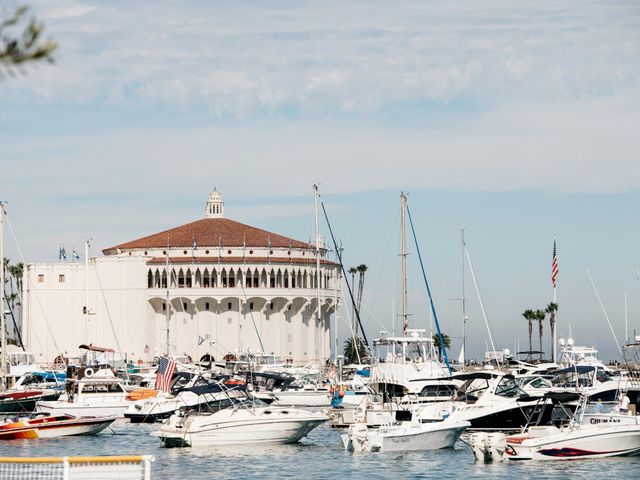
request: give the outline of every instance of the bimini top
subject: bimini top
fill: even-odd
[[[87,345],[86,344],[82,344],[78,347],[81,349],[97,352],[101,352],[103,353],[107,352],[111,353],[116,351],[115,350],[111,348],[95,346],[91,344]]]
[[[504,373],[499,371],[492,372],[482,371],[476,372],[455,374],[450,377],[453,379],[459,380],[480,379],[489,379],[498,377],[513,378],[513,375]]]

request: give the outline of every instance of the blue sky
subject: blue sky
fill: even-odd
[[[399,191],[408,191],[438,308],[446,330],[459,336],[459,288],[458,229],[464,223],[485,305],[499,345],[513,349],[515,336],[523,346],[528,340],[522,310],[544,305],[551,299],[549,272],[553,236],[557,234],[560,262],[560,331],[573,333],[579,343],[596,344],[608,360],[616,351],[585,272],[590,269],[620,338],[624,337],[622,292],[629,290],[630,323],[639,329],[640,283],[633,272],[640,264],[638,244],[640,85],[640,9],[636,2],[467,2],[220,2],[33,2],[29,5],[60,46],[54,65],[28,66],[21,75],[0,80],[0,188],[27,261],[54,260],[59,244],[80,248],[83,237],[92,237],[96,250],[200,217],[207,194],[215,185],[224,193],[229,217],[307,240],[311,226],[311,184],[319,181],[349,264],[368,263],[366,299],[371,335],[390,323],[392,298],[398,294],[397,227]],[[470,353],[480,356],[487,335],[469,282]],[[415,271],[410,281],[415,323],[426,323],[423,290]]]

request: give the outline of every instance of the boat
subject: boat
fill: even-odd
[[[608,413],[587,412],[588,395],[574,392],[550,392],[543,396],[542,400],[550,400],[556,408],[563,409],[564,415],[558,423],[541,424],[537,419],[520,434],[495,436],[490,440],[481,434],[471,435],[470,444],[477,460],[495,460],[508,461],[531,460],[570,460],[584,458],[597,458],[633,455],[640,453],[640,422],[638,416],[628,412],[622,413],[613,411]],[[579,404],[574,413],[563,405],[568,402],[575,402]],[[487,456],[487,450],[492,450],[492,454]]]
[[[197,409],[182,408],[161,425],[160,429],[152,434],[159,437],[164,447],[191,447],[275,443],[295,443],[329,419],[326,415],[295,408],[269,406],[247,394],[246,390],[240,384],[230,388],[217,381],[212,381],[206,390],[202,387],[192,387],[193,391],[205,397],[208,401],[198,405]]]
[[[454,401],[448,402],[441,402],[422,409],[422,419],[432,418],[437,419],[450,414],[450,418],[465,421],[471,422],[470,430],[498,430],[517,431],[526,425],[532,416],[541,415],[545,423],[550,420],[552,412],[551,404],[538,401],[539,397],[533,397],[529,395],[518,386],[514,376],[497,370],[488,370],[454,375],[452,378],[465,381],[457,392]]]
[[[416,416],[411,420],[382,426],[377,429],[371,429],[364,423],[358,423],[350,426],[348,432],[341,437],[346,450],[358,452],[377,452],[416,451],[434,450],[452,447],[466,429],[471,426],[471,422],[445,419],[439,422],[431,422],[425,423],[418,421]]]
[[[78,418],[71,415],[60,415],[54,416],[42,415],[34,418],[30,417],[25,417],[7,420],[0,424],[0,440],[30,439],[41,438],[51,438],[63,436],[89,435],[93,435],[102,431],[115,421],[116,416],[100,417],[84,417]]]
[[[41,400],[36,403],[36,412],[45,412],[54,416],[66,414],[78,417],[87,416],[120,416],[131,406],[132,402],[126,399],[127,393],[121,379],[117,378],[109,367],[96,370],[84,367],[78,370],[76,378],[67,378],[65,386],[65,393],[56,401]]]
[[[6,391],[0,394],[0,414],[20,414],[33,412],[38,401],[56,401],[60,396],[60,392],[41,390],[28,390]]]
[[[167,419],[179,409],[187,407],[195,408],[199,403],[207,401],[199,393],[198,387],[205,387],[210,384],[210,379],[204,376],[185,371],[174,372],[172,383],[173,384],[170,392],[163,392],[153,397],[141,399],[132,403],[128,409],[123,414],[125,418],[129,419],[131,423],[150,423],[159,422]],[[130,398],[131,394],[127,396]]]

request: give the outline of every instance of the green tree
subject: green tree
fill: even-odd
[[[434,334],[432,338],[434,346],[438,352],[438,357],[441,362],[442,360],[442,353],[443,349],[440,341],[440,337],[438,334]],[[443,333],[442,332],[442,337],[444,345],[444,348],[449,349],[451,346],[451,340],[449,336]]]
[[[355,299],[353,299],[352,304],[352,314],[351,318],[352,326],[352,331],[354,336],[358,336],[358,323],[356,319],[355,312],[356,306]],[[351,289],[353,294],[355,295],[355,276],[358,272],[357,267],[352,267],[347,271],[352,275]]]
[[[345,360],[345,364],[353,363],[356,364],[362,363],[366,363],[369,357],[367,349],[363,342],[361,338],[356,336],[352,336],[347,339],[344,343],[344,348],[343,353]]]
[[[4,288],[7,305],[4,306],[5,310],[8,306],[11,313],[7,318],[13,317],[14,321],[14,338],[20,338],[16,319],[21,317],[18,311],[21,305],[22,292],[24,265],[22,262],[12,265],[6,256],[3,260],[3,267],[5,271],[5,284]],[[6,328],[7,335],[11,337],[8,320],[7,319]]]
[[[528,326],[529,348],[529,353],[527,358],[530,359],[532,348],[532,340],[533,326],[532,324],[535,317],[535,312],[530,309],[526,309],[522,314],[522,315],[528,322]]]
[[[43,40],[42,35],[45,27],[32,16],[29,20],[25,20],[29,9],[25,6],[19,6],[9,19],[0,19],[0,66],[5,68],[0,69],[0,78],[5,73],[12,75],[25,63],[39,61],[53,62],[53,52],[57,49],[57,44],[51,40]],[[22,33],[17,35],[12,30],[22,28]],[[27,24],[22,26],[23,22]]]
[[[535,313],[535,318],[539,323],[539,343],[540,359],[542,359],[542,345],[543,329],[544,321],[546,317],[546,311],[544,310],[537,310],[533,313]]]

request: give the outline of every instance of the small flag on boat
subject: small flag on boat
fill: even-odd
[[[204,343],[205,339],[201,336],[199,334],[198,338],[198,342],[197,340],[198,345],[202,345],[200,344]]]
[[[60,246],[59,249],[59,260],[66,260],[66,250],[64,246]]]
[[[155,386],[156,390],[165,391],[167,392],[170,391],[171,384],[171,380],[176,368],[176,362],[165,357],[161,357],[159,361],[158,368],[156,374],[156,382]]]
[[[195,235],[193,235],[192,240],[192,250],[196,251],[198,247],[197,244],[196,240]]]
[[[148,354],[150,350],[148,345],[145,345],[144,349],[144,353],[147,354]]]
[[[79,255],[74,248],[72,251],[72,256],[73,260],[80,260],[80,256]]]
[[[559,269],[558,268],[558,262],[557,258],[556,241],[554,240],[553,254],[552,263],[552,267],[551,278],[554,289],[556,286],[556,278],[558,274]]]

